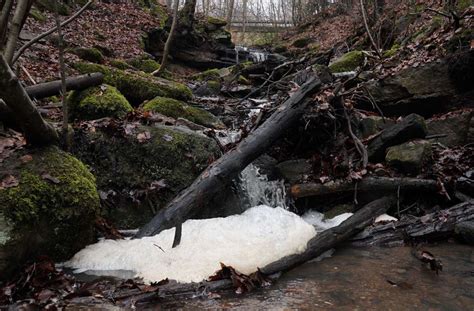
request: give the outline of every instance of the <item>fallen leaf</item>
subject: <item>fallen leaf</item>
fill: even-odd
[[[18,186],[19,182],[17,178],[15,176],[11,175],[7,175],[7,176],[3,178],[0,184],[0,189],[5,189]]]
[[[41,176],[43,179],[51,182],[55,184],[59,184],[60,182],[61,181],[57,178],[52,176],[48,173],[43,173]]]

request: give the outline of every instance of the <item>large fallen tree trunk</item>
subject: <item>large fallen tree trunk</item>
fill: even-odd
[[[438,187],[437,182],[433,180],[410,178],[369,177],[366,177],[359,181],[355,182],[343,180],[344,181],[336,181],[323,184],[310,183],[293,185],[290,190],[291,195],[295,198],[300,198],[314,196],[319,196],[348,193],[355,191],[392,191],[396,192],[400,186],[400,190],[413,190],[429,192],[438,192]]]
[[[170,202],[166,208],[162,210],[147,224],[139,230],[136,237],[150,236],[158,233],[163,230],[179,225],[185,220],[190,218],[235,179],[244,168],[265,151],[284,133],[286,129],[296,122],[304,111],[304,109],[311,100],[305,97],[321,85],[319,78],[313,77],[279,107],[275,113],[271,116],[258,128],[234,148],[211,165],[186,189]],[[180,225],[176,229],[179,231]]]
[[[28,143],[38,145],[55,144],[59,142],[59,137],[55,129],[43,119],[16,76],[10,68],[5,59],[1,54],[0,57],[0,97],[14,114],[18,120]]]
[[[66,78],[66,90],[81,90],[93,86],[100,85],[103,81],[104,77],[102,73],[92,73]],[[31,98],[39,99],[51,96],[60,94],[61,90],[61,80],[58,80],[49,82],[42,83],[26,87],[26,91]]]
[[[386,246],[398,246],[413,242],[421,242],[446,238],[452,236],[454,232],[455,225],[462,222],[474,220],[474,201],[460,203],[448,209],[436,212],[420,217],[407,217],[399,221],[382,224],[378,224],[367,228],[352,239],[352,243],[359,246],[367,246],[371,245]]]
[[[332,228],[319,233],[307,243],[307,247],[304,252],[284,257],[260,269],[261,272],[268,276],[271,276],[278,272],[286,271],[296,266],[315,258],[330,249],[334,248],[362,230],[368,225],[372,223],[375,218],[396,204],[396,197],[382,197],[366,205],[337,227]],[[158,298],[174,297],[179,296],[194,296],[219,290],[223,290],[232,288],[233,284],[232,280],[225,279],[214,281],[206,281],[199,283],[191,283],[183,284],[172,282],[158,287],[158,290],[152,293],[142,293],[139,289],[135,289],[114,293],[113,298],[117,301],[126,298],[132,299],[138,303],[148,302]]]

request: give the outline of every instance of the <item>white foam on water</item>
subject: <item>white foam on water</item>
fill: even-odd
[[[344,221],[353,215],[353,213],[345,213],[338,215],[331,219],[324,219],[324,214],[318,212],[316,211],[310,210],[305,213],[302,217],[305,221],[314,226],[317,232],[321,232],[330,228],[340,225]]]
[[[398,219],[394,217],[387,214],[383,214],[379,216],[374,220],[374,223],[383,222],[394,222],[398,221]]]
[[[161,280],[167,278],[183,282],[197,282],[206,279],[216,271],[220,269],[220,262],[231,266],[241,272],[248,274],[256,271],[258,267],[262,267],[285,256],[303,252],[306,248],[306,244],[316,233],[314,227],[297,215],[279,207],[273,208],[265,205],[261,205],[249,209],[240,215],[235,215],[224,218],[217,218],[198,220],[188,220],[183,225],[182,239],[180,245],[175,248],[171,248],[174,235],[174,229],[166,230],[155,236],[131,240],[104,240],[89,246],[79,252],[69,261],[64,265],[78,271],[93,270],[133,270],[140,277],[149,282]]]

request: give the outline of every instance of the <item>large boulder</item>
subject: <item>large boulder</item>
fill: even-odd
[[[191,106],[188,105],[184,102],[169,98],[163,97],[156,97],[156,98],[146,103],[143,107],[143,111],[150,111],[159,113],[176,119],[180,118],[184,118],[197,124],[212,128],[225,128],[224,124],[215,116],[206,110]]]
[[[113,86],[103,84],[99,86],[90,88],[80,91],[74,91],[68,96],[69,114],[72,119],[85,120],[91,120],[106,117],[122,118],[133,110],[133,109],[125,97]]]
[[[333,73],[338,73],[343,72],[354,71],[358,67],[362,65],[365,59],[365,53],[362,51],[350,51],[334,61],[329,66],[330,71]]]
[[[215,141],[203,135],[181,128],[165,126],[152,127],[133,124],[128,124],[120,129],[103,126],[97,126],[91,129],[82,129],[76,133],[72,150],[75,155],[91,167],[92,172],[97,176],[97,183],[101,197],[105,203],[104,216],[112,221],[118,228],[137,228],[148,222],[154,214],[178,193],[191,184],[198,175],[215,159],[219,156],[219,149]]]
[[[94,222],[99,211],[100,204],[94,177],[82,162],[67,153],[62,151],[55,147],[33,150],[25,150],[21,153],[7,159],[2,165],[0,171],[0,279],[6,276],[28,260],[34,260],[37,255],[46,255],[56,260],[65,260],[94,240]]]
[[[471,126],[471,121],[473,118],[473,110],[462,110],[453,112],[434,118],[427,120],[427,135],[440,135],[432,140],[442,144],[448,147],[450,147],[462,145],[468,142],[468,137]]]
[[[295,183],[304,179],[304,175],[309,175],[312,171],[312,165],[307,160],[303,159],[298,159],[296,160],[291,160],[280,162],[277,166],[278,171],[287,181],[291,183]]]
[[[384,159],[386,150],[389,147],[400,144],[412,139],[421,138],[425,138],[427,130],[424,118],[415,114],[411,114],[404,118],[403,120],[396,124],[383,130],[380,135],[379,135],[369,142],[367,149],[369,159],[373,162],[380,162]]]
[[[454,56],[450,58],[422,65],[418,67],[412,66],[407,68],[392,76],[379,80],[370,81],[365,84],[368,94],[366,95],[373,97],[379,106],[386,115],[396,115],[413,113],[417,113],[426,116],[439,112],[463,102],[464,98],[470,96],[468,91],[472,90],[472,87],[466,87],[472,80],[467,81],[464,77],[474,70],[474,61],[470,60],[474,57],[474,51]]]
[[[379,132],[393,125],[394,121],[390,119],[385,118],[378,116],[367,116],[362,118],[359,122],[358,127],[358,131],[361,137],[365,139],[366,138]]]
[[[387,149],[386,160],[387,164],[393,167],[402,172],[414,175],[420,173],[423,167],[423,164],[428,163],[431,159],[432,155],[431,144],[429,141],[423,140],[415,140],[399,145],[390,147]]]
[[[188,100],[192,98],[192,92],[188,87],[180,83],[152,76],[143,72],[139,72],[127,71],[98,64],[84,63],[79,62],[74,64],[75,68],[82,73],[100,72],[104,74],[104,82],[117,88],[129,101],[132,105],[137,106],[147,100],[150,100],[158,96],[163,96],[183,100]]]

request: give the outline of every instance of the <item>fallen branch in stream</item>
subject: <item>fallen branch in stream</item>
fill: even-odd
[[[251,133],[233,149],[228,152],[210,166],[194,181],[192,185],[182,192],[163,209],[147,224],[139,230],[136,237],[143,237],[157,234],[163,230],[178,226],[174,245],[178,245],[180,240],[180,224],[190,218],[235,179],[244,168],[265,151],[292,125],[298,120],[311,100],[308,96],[317,90],[322,85],[318,77],[312,77],[296,92],[277,109],[261,126]]]
[[[451,236],[454,232],[454,228],[456,224],[466,221],[474,220],[474,201],[472,200],[467,202],[463,202],[452,207],[419,217],[407,217],[396,222],[392,222],[384,224],[380,224],[367,228],[356,236],[351,241],[354,245],[363,246],[377,245],[378,246],[398,246],[403,245],[408,242],[422,242],[426,240],[436,240]]]
[[[437,181],[424,179],[410,178],[369,177],[367,177],[357,182],[357,191],[361,192],[366,191],[392,191],[395,193],[398,189],[399,186],[401,190],[413,190],[429,192],[436,192],[439,190]],[[350,193],[354,191],[355,183],[351,181],[344,180],[340,181],[332,181],[324,184],[310,183],[293,185],[290,190],[291,195],[295,198],[313,197],[337,194]]]

